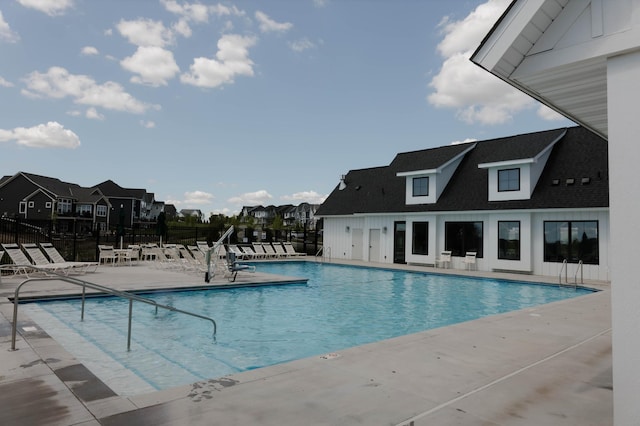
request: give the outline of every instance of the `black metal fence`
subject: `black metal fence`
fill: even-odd
[[[56,232],[57,228],[53,220],[43,221],[36,221],[1,217],[0,222],[0,244],[14,243],[19,244],[48,242],[53,244],[66,260],[97,262],[99,250],[97,246],[101,244],[126,247],[131,244],[137,244],[160,243],[161,239],[154,224],[147,224],[143,227],[134,226],[130,229],[126,229],[123,236],[119,236],[116,229],[107,232],[95,233],[83,233]],[[231,236],[230,243],[249,244],[256,241],[291,241],[297,251],[313,255],[322,245],[322,233],[314,230],[307,230],[297,233],[289,231],[276,231],[268,229],[256,231],[250,228],[241,228]],[[187,226],[171,225],[162,237],[162,243],[168,243],[188,245],[194,244],[198,241],[206,241],[210,243],[219,239],[224,230],[217,229],[204,225]],[[6,254],[0,261],[0,263],[11,263]]]

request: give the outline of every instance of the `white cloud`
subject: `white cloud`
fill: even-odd
[[[510,121],[515,113],[535,107],[535,102],[527,96],[468,61],[470,56],[509,4],[510,0],[490,0],[480,5],[466,17],[459,21],[452,21],[446,17],[440,24],[444,37],[437,47],[438,51],[443,57],[444,61],[438,74],[433,77],[429,85],[434,90],[428,97],[428,101],[433,105],[440,108],[452,108],[456,110],[458,118],[469,123],[498,124]]]
[[[85,105],[126,112],[140,114],[153,107],[160,108],[142,102],[136,99],[124,90],[120,84],[111,81],[101,84],[96,83],[93,79],[85,75],[72,75],[66,69],[59,67],[52,67],[44,74],[35,71],[29,74],[23,79],[28,89],[23,89],[22,93],[26,96],[33,97],[46,97],[58,99],[69,97],[73,98],[74,102],[81,105]]]
[[[319,204],[323,203],[327,196],[328,195],[321,195],[314,191],[305,191],[301,192],[298,192],[291,195],[282,196],[281,199],[288,202],[298,202],[296,203],[306,202],[312,204]]]
[[[201,22],[203,23],[208,21],[209,10],[210,10],[208,6],[198,3],[193,4],[185,3],[182,5],[173,0],[161,0],[161,2],[167,11],[178,15],[188,20],[196,22]]]
[[[133,55],[122,60],[120,63],[123,68],[138,75],[131,78],[131,82],[136,83],[149,85],[155,87],[168,85],[167,80],[174,78],[180,70],[176,63],[172,52],[157,46],[140,46]]]
[[[329,0],[313,0],[313,4],[318,8],[322,8],[327,6],[329,2]]]
[[[147,121],[141,120],[140,123],[142,126],[148,129],[153,128],[155,128],[156,124],[154,121]]]
[[[314,48],[317,46],[307,38],[303,38],[298,40],[290,42],[288,44],[291,49],[297,52],[301,52],[308,49]]]
[[[5,87],[12,87],[14,86],[13,83],[10,82],[6,80],[2,77],[0,75],[0,86]]]
[[[261,190],[249,193],[245,193],[239,196],[233,197],[228,200],[229,204],[230,203],[241,205],[251,205],[249,206],[267,204],[268,201],[274,197],[265,190]]]
[[[270,32],[285,32],[292,28],[294,24],[286,22],[284,23],[279,23],[273,20],[265,13],[260,11],[256,11],[255,16],[259,23],[259,27],[261,31],[265,33]]]
[[[86,46],[82,48],[81,53],[83,55],[87,56],[94,55],[98,55],[98,49],[92,46]]]
[[[66,129],[60,124],[56,122],[49,122],[46,124],[42,124],[29,128],[20,127],[9,130],[0,129],[0,142],[5,142],[14,140],[19,145],[34,148],[62,148],[73,149],[80,146],[80,139],[73,131]]]
[[[116,28],[122,36],[126,38],[131,43],[137,46],[150,46],[163,47],[174,43],[174,34],[172,30],[165,27],[163,23],[159,21],[155,21],[148,19],[140,19],[131,21],[121,20],[116,26]]]
[[[85,117],[91,119],[100,120],[104,120],[104,115],[98,112],[95,107],[92,107],[88,108],[85,114]]]
[[[74,0],[17,0],[22,6],[40,11],[50,16],[54,16],[63,15],[67,9],[72,8],[74,4]]]
[[[185,192],[184,197],[184,203],[190,205],[197,205],[210,204],[215,197],[212,194],[202,191],[197,190],[192,192]]]
[[[0,41],[4,41],[6,42],[13,43],[18,42],[19,38],[18,34],[11,30],[9,24],[5,21],[1,10],[0,13]]]
[[[235,6],[226,6],[219,3],[218,4],[209,6],[209,11],[214,14],[218,16],[236,16],[241,17],[246,15],[246,13]]]
[[[218,50],[216,54],[216,59],[212,59],[201,57],[195,58],[193,63],[190,67],[190,71],[181,75],[180,79],[183,83],[206,88],[214,88],[224,84],[232,84],[236,75],[253,76],[253,62],[248,58],[249,53],[248,49],[254,45],[258,40],[254,37],[228,34],[222,36],[217,44]]]

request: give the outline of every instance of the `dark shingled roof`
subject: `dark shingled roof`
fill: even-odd
[[[609,207],[607,142],[587,129],[580,127],[572,127],[490,140],[476,143],[476,147],[466,154],[436,204],[405,205],[405,177],[395,176],[399,172],[433,169],[445,163],[472,145],[463,144],[399,154],[389,166],[349,171],[345,178],[346,188],[340,191],[338,185],[316,212],[317,216],[349,215],[359,213],[391,213],[414,212],[569,208]],[[566,134],[556,143],[530,199],[509,201],[488,201],[488,170],[478,168],[478,164],[533,158],[566,131]],[[573,185],[565,184],[568,178],[576,179]],[[581,184],[582,178],[590,178],[589,184]]]

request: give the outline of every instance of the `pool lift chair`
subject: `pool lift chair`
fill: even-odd
[[[239,271],[244,271],[255,272],[255,266],[245,264],[241,264],[236,261],[236,254],[232,251],[227,252],[226,267],[225,276],[228,278],[230,282],[234,282]]]
[[[230,282],[235,281],[238,272],[243,271],[255,272],[255,266],[237,263],[235,254],[227,250],[225,258],[221,259],[219,254],[222,249],[224,249],[224,240],[229,239],[234,230],[232,225],[205,253],[206,267],[205,278],[205,282],[209,283],[211,278],[215,275],[216,269],[220,269],[224,271],[224,276],[228,278]]]

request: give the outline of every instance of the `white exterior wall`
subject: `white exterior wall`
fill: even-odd
[[[559,277],[563,264],[556,262],[544,262],[544,221],[563,221],[567,220],[576,221],[598,221],[599,257],[599,265],[583,265],[583,279],[601,280],[606,281],[610,279],[609,273],[610,267],[610,240],[609,211],[604,209],[578,211],[562,211],[535,213],[532,220],[533,247],[532,251],[533,259],[533,274],[538,275]],[[573,282],[578,266],[570,263],[568,267],[569,282]],[[564,282],[565,273],[562,272]],[[580,276],[578,273],[578,281]]]
[[[324,247],[330,249],[332,258],[349,260],[356,259],[367,261],[376,256],[370,252],[372,248],[369,239],[371,230],[380,230],[380,243],[377,254],[379,263],[393,263],[394,221],[406,221],[405,259],[407,263],[433,265],[445,247],[445,222],[483,222],[483,257],[477,259],[477,269],[483,271],[510,271],[558,278],[563,263],[555,262],[544,262],[544,221],[598,221],[599,255],[599,265],[583,265],[583,279],[610,280],[610,238],[608,209],[584,209],[579,210],[535,211],[480,212],[358,216],[348,217],[324,217]],[[519,261],[498,259],[498,221],[520,221],[521,256]],[[429,222],[428,255],[412,255],[412,223]],[[453,257],[451,267],[455,269],[466,269],[461,257]],[[572,283],[577,270],[577,264],[569,263],[568,268],[569,281]],[[357,254],[353,250],[358,248],[358,244],[354,244],[353,235],[361,235],[363,240]]]
[[[637,217],[640,210],[640,199],[638,187],[638,159],[640,155],[637,133],[638,122],[637,101],[640,94],[640,55],[637,51],[609,59],[607,64],[609,148],[609,160],[612,254],[611,259],[613,346],[614,419],[616,425],[640,425],[640,405],[637,400],[640,389],[640,370],[637,363],[640,358],[640,277],[637,257],[640,234]],[[637,29],[640,16],[640,2],[636,1],[634,9]]]

